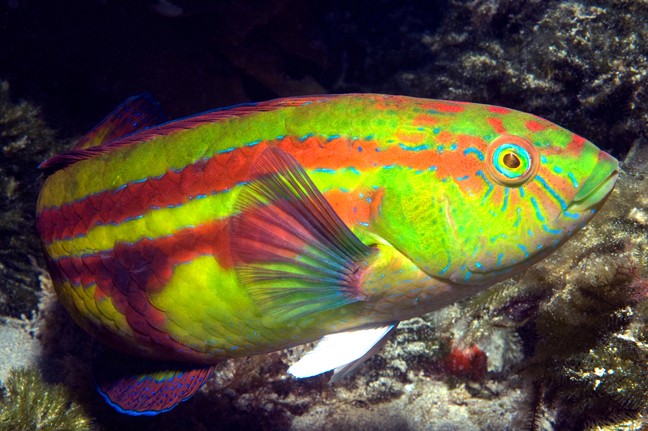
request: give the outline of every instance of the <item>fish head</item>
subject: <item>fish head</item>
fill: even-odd
[[[385,193],[380,214],[381,222],[376,224],[382,236],[430,276],[452,283],[467,284],[491,284],[511,276],[549,254],[587,223],[599,210],[613,189],[618,175],[618,161],[587,140],[548,121],[526,113],[482,105],[462,104],[462,111],[445,124],[446,142],[453,142],[452,152],[431,155],[435,167],[431,173],[416,173],[409,180],[406,173],[394,188],[395,194]]]

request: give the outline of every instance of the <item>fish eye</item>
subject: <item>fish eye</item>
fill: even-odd
[[[518,187],[522,185],[531,179],[536,173],[540,163],[538,150],[527,140],[518,136],[500,136],[489,145],[486,158],[488,175],[496,182],[506,186]]]
[[[507,152],[504,156],[503,158],[503,162],[506,167],[512,169],[518,168],[521,164],[521,162],[519,158],[515,153],[511,152]]]

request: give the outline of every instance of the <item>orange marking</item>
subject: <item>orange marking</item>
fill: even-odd
[[[538,132],[546,129],[547,127],[546,125],[542,124],[539,122],[532,120],[525,122],[525,126],[529,131],[534,132]]]
[[[415,117],[412,122],[412,125],[416,127],[420,127],[431,126],[437,125],[439,123],[439,119],[435,116],[428,114],[420,114]]]
[[[499,134],[503,134],[507,132],[506,128],[504,127],[502,119],[492,117],[487,119],[488,122],[495,131],[495,132]]]
[[[461,105],[450,102],[445,102],[432,101],[430,102],[422,103],[421,106],[424,109],[429,109],[434,110],[439,112],[450,113],[454,113],[463,112],[465,108]]]
[[[491,112],[499,114],[510,114],[512,111],[509,109],[503,107],[495,106],[488,106],[488,110]]]

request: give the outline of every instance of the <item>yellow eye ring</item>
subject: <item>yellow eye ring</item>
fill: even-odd
[[[494,181],[504,186],[517,187],[522,185],[535,176],[540,164],[540,157],[537,149],[527,140],[518,136],[506,135],[499,137],[492,142],[487,149],[485,160],[488,174]]]

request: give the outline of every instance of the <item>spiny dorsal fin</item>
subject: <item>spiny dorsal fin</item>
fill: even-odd
[[[166,117],[157,101],[149,94],[142,94],[128,99],[120,105],[107,116],[93,129],[81,138],[72,150],[53,157],[42,163],[39,167],[50,173],[68,166],[77,162],[109,151],[105,145],[123,137],[159,124],[166,121]]]
[[[338,307],[365,299],[359,281],[367,260],[372,254],[372,249],[363,244],[345,225],[294,158],[276,147],[265,150],[256,162],[254,169],[257,180],[246,186],[239,196],[236,205],[237,214],[232,225],[231,247],[239,278],[263,311],[283,320],[298,318],[314,313]]]

